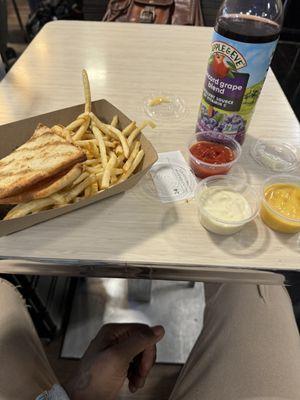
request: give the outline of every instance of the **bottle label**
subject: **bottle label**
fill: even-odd
[[[259,96],[276,47],[277,41],[266,43],[248,43],[232,40],[214,32],[212,44],[205,81],[200,111],[197,126],[197,131],[212,131],[217,132],[221,135],[225,134],[233,136],[242,143],[256,103]]]

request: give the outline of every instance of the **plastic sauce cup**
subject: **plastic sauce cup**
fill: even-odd
[[[262,201],[260,213],[262,219],[265,224],[272,229],[279,232],[286,233],[296,233],[300,232],[300,219],[290,218],[282,214],[271,206],[266,198],[265,192],[270,186],[278,184],[284,184],[296,186],[300,187],[300,180],[297,176],[287,175],[275,175],[265,181],[263,185]]]
[[[189,141],[187,146],[188,148],[189,161],[191,169],[198,178],[205,178],[210,176],[219,175],[223,175],[227,174],[232,167],[239,159],[241,155],[242,149],[239,143],[235,139],[226,136],[221,138],[213,138],[213,132],[201,132],[193,135]],[[223,145],[224,145],[232,150],[234,154],[234,158],[232,161],[220,164],[209,163],[195,157],[191,152],[192,146],[199,142],[217,143]]]
[[[214,233],[222,235],[231,235],[239,232],[242,228],[256,217],[259,211],[260,201],[257,191],[243,180],[232,176],[213,176],[202,180],[198,185],[195,195],[195,199],[197,203],[199,219],[201,224],[208,230]],[[228,197],[233,196],[228,208],[229,208],[228,212],[225,212],[223,218],[220,217],[220,213],[217,209],[219,204],[216,204],[216,212],[213,208],[209,213],[206,208],[207,203],[210,199],[210,196],[215,196],[217,190],[219,197],[222,197],[222,193],[226,192]],[[234,199],[240,201],[236,208],[240,212],[241,205],[245,204],[245,216],[233,215],[235,208]],[[226,202],[226,197],[224,194]]]

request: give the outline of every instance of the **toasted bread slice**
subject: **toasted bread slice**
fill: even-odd
[[[80,175],[82,171],[82,167],[79,163],[70,170],[66,172],[61,173],[53,178],[47,179],[35,185],[28,190],[17,195],[0,199],[0,204],[18,204],[28,202],[34,200],[48,197],[57,192],[63,189],[69,185],[77,179]]]
[[[12,152],[11,154],[0,160],[0,198],[4,198],[19,194],[26,191],[34,185],[42,181],[55,176],[61,172],[69,170],[76,164],[86,160],[86,156],[81,148],[67,141],[63,138],[51,132],[45,132],[40,135],[36,133],[24,144]]]
[[[32,136],[31,139],[34,138],[38,137],[45,133],[51,132],[51,128],[50,128],[47,126],[40,123],[39,123]]]

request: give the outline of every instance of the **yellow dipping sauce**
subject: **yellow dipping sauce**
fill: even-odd
[[[264,191],[264,201],[261,210],[261,216],[264,223],[274,230],[285,233],[295,233],[300,232],[300,186],[292,183],[276,183],[266,187]]]

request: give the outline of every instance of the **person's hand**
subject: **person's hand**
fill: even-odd
[[[156,343],[160,341],[164,335],[164,330],[162,326],[151,327],[141,324],[109,324],[104,326],[92,342],[82,359],[78,373],[64,386],[71,400],[115,400],[127,377],[129,390],[133,393],[144,386],[147,376],[155,362],[156,358]]]

